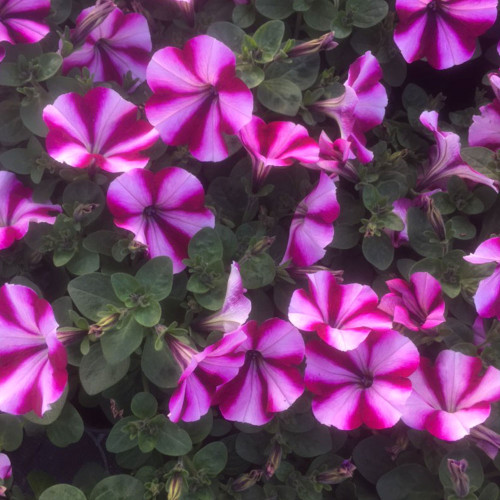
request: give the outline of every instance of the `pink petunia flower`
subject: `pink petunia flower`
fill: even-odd
[[[373,160],[373,153],[365,147],[366,143],[365,133],[382,123],[388,101],[386,90],[380,82],[382,75],[382,70],[377,60],[369,51],[362,56],[356,59],[349,69],[347,80],[344,85],[345,93],[339,97],[328,99],[314,103],[311,108],[321,112],[334,119],[339,126],[341,138],[351,143],[351,158],[357,157],[363,164]]]
[[[228,280],[227,290],[222,308],[215,313],[195,321],[195,329],[205,331],[221,331],[226,333],[236,330],[246,322],[250,313],[252,306],[251,301],[243,294],[247,291],[243,286],[238,262],[233,262]]]
[[[288,243],[282,263],[291,260],[293,266],[311,266],[324,257],[326,252],[325,247],[332,242],[334,234],[333,222],[339,216],[340,208],[336,198],[336,187],[332,180],[325,174],[321,173],[317,186],[299,203],[292,220]]]
[[[36,43],[46,36],[50,30],[49,26],[42,21],[50,14],[50,0],[0,0],[0,42],[4,41],[11,44],[24,43]],[[2,47],[0,57],[0,62],[4,57],[5,53]]]
[[[208,412],[213,403],[216,389],[220,385],[233,379],[244,362],[245,356],[243,352],[236,349],[248,338],[241,330],[226,335],[219,341],[209,346],[199,353],[171,336],[167,337],[167,342],[175,358],[183,370],[176,388],[169,401],[169,418],[174,422],[181,420],[188,422],[197,421]]]
[[[319,148],[316,142],[310,137],[306,128],[292,122],[279,121],[266,124],[261,118],[254,116],[251,121],[240,130],[239,135],[241,142],[251,156],[256,184],[262,184],[272,167],[284,167],[289,166],[298,161],[305,163],[313,163],[319,161]]]
[[[304,342],[299,331],[287,322],[277,318],[270,318],[259,326],[254,320],[247,323],[240,328],[249,338],[237,349],[245,354],[245,362],[234,379],[218,388],[217,395],[220,410],[225,419],[256,425],[264,425],[272,419],[275,413],[288,409],[301,395],[304,389],[303,380],[298,368],[304,357]]]
[[[235,76],[236,58],[232,51],[222,43],[206,34],[190,39],[185,45],[183,50],[172,47],[163,48],[155,53],[147,68],[147,81],[153,92],[153,96],[146,102],[146,113],[149,120],[159,132],[164,142],[169,145],[177,145],[188,144],[191,154],[200,161],[220,161],[228,157],[228,151],[223,134],[235,134],[252,119],[253,95],[246,85]]]
[[[483,367],[480,359],[449,350],[444,350],[439,353],[434,365],[426,358],[422,357],[419,368],[410,378],[413,388],[412,393],[406,403],[402,418],[405,424],[415,429],[424,430],[441,439],[448,441],[458,440],[469,434],[472,428],[484,422],[489,416],[492,402],[500,400],[500,371],[493,367],[488,367],[482,376]]]
[[[342,352],[325,345],[321,340],[314,340],[306,344],[306,365],[305,378],[306,388],[313,393],[312,410],[317,420],[322,423],[343,430],[352,430],[365,423],[370,429],[384,429],[394,426],[401,417],[405,403],[411,392],[411,384],[408,378],[419,366],[419,353],[414,344],[404,336],[392,330],[371,333],[367,339],[355,349],[347,352]]]
[[[8,456],[4,453],[0,453],[0,483],[4,483],[12,477],[12,468],[10,460]],[[4,485],[0,484],[0,497],[5,497],[5,493],[7,489]]]
[[[318,142],[320,150],[320,159],[315,165],[327,173],[336,181],[341,177],[355,183],[359,182],[359,176],[357,170],[349,159],[351,155],[351,143],[342,138],[338,138],[333,142],[326,133],[322,130]]]
[[[464,257],[465,260],[473,264],[497,263],[496,267],[493,273],[488,277],[480,281],[478,288],[474,296],[474,301],[477,312],[481,317],[486,318],[495,317],[500,320],[500,237],[495,237],[487,240],[480,244],[474,253]]]
[[[181,262],[188,257],[187,249],[190,239],[200,230],[205,227],[215,227],[215,218],[211,211],[204,206],[204,190],[197,178],[185,170],[175,167],[167,167],[156,173],[142,169],[135,169],[121,175],[110,184],[107,195],[107,203],[117,226],[133,232],[136,240],[148,246],[151,258],[162,255],[172,258],[174,274],[187,267]]]
[[[490,74],[488,77],[496,97],[492,103],[479,108],[481,114],[473,116],[473,122],[470,127],[468,137],[470,146],[481,146],[489,148],[495,151],[500,148],[500,74]]]
[[[445,309],[445,305],[442,292],[441,285],[433,276],[426,272],[418,272],[411,275],[409,283],[404,280],[394,279],[385,282],[391,292],[382,297],[379,308],[394,317],[394,322],[400,324],[413,331],[428,330],[433,328],[445,321],[444,313]]]
[[[94,165],[108,172],[123,172],[146,166],[149,160],[143,152],[154,144],[160,135],[147,121],[137,119],[138,109],[135,105],[125,100],[116,91],[102,87],[98,87],[88,91],[83,97],[76,93],[63,94],[56,99],[53,105],[46,106],[43,111],[43,118],[49,129],[46,141],[47,151],[55,160],[77,168],[85,168]]]
[[[462,161],[460,154],[461,145],[459,136],[455,133],[442,131],[438,126],[438,113],[435,111],[424,111],[420,116],[420,120],[424,127],[432,132],[437,144],[431,147],[429,161],[418,175],[417,184],[417,189],[424,191],[429,191],[437,188],[442,189],[446,189],[448,179],[455,175],[470,183],[474,184],[478,183],[487,185],[498,191],[493,180],[473,169]]]
[[[396,0],[396,10],[399,20],[394,32],[394,41],[401,51],[405,60],[410,63],[425,57],[431,66],[437,69],[444,69],[467,62],[472,56],[476,47],[476,38],[494,24],[497,14],[497,0]]]
[[[50,409],[50,405],[61,397],[66,386],[68,377],[66,369],[67,360],[66,351],[63,345],[58,339],[56,331],[58,326],[50,304],[39,296],[30,288],[19,285],[5,284],[0,289],[0,411],[16,415],[25,414],[32,411],[40,417]]]
[[[125,14],[118,8],[111,5],[111,9],[105,2],[100,6],[94,6],[83,10],[77,18],[75,27],[72,31],[72,39],[77,45],[76,49],[63,60],[62,70],[64,74],[68,73],[71,69],[87,67],[94,78],[94,82],[114,81],[121,85],[124,83],[124,77],[130,70],[132,78],[138,80],[132,89],[146,80],[146,68],[149,61],[152,47],[151,37],[147,20],[143,15],[136,13]]]
[[[58,205],[53,205],[49,203],[41,204],[33,202],[32,196],[33,192],[30,188],[26,187],[17,179],[15,174],[5,171],[0,171],[0,198],[2,202],[0,205],[0,249],[4,249],[10,246],[16,241],[24,237],[28,230],[30,222],[42,222],[53,224],[56,218],[54,214],[61,212],[61,207]]]
[[[329,345],[342,351],[346,351],[354,349],[365,340],[372,331],[382,331],[390,329],[392,325],[390,317],[378,309],[378,297],[369,286],[358,284],[339,285],[333,275],[326,271],[320,271],[313,274],[306,275],[308,282],[308,290],[300,289],[293,293],[289,307],[288,316],[291,323],[298,328],[305,331],[314,331]]]

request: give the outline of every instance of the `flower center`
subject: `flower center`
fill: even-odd
[[[431,11],[436,11],[438,7],[438,3],[437,0],[433,0],[427,5],[427,9]]]
[[[153,205],[149,205],[151,206],[147,206],[144,210],[144,214],[146,217],[150,217],[152,218],[156,216],[157,215],[157,211],[155,206]]]
[[[246,353],[245,358],[246,356],[246,360],[251,361],[249,362],[256,361],[256,362],[261,359],[262,359],[262,355],[260,351],[254,350],[248,350]]]
[[[363,374],[363,375],[360,379],[360,384],[364,389],[371,387],[373,384],[373,376],[370,374]]]

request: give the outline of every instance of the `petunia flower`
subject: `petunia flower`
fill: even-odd
[[[7,489],[4,485],[6,481],[12,477],[12,468],[10,460],[8,456],[4,453],[0,453],[0,497],[5,497],[5,493]]]
[[[491,460],[495,460],[496,456],[497,456],[500,449],[500,435],[484,425],[480,424],[470,430],[469,438],[474,444],[488,455]]]
[[[433,366],[429,359],[422,357],[419,368],[410,377],[413,388],[412,393],[406,403],[402,418],[405,424],[412,428],[419,430],[426,430],[434,436],[447,441],[456,441],[469,434],[472,428],[482,423],[488,418],[491,408],[491,403],[500,400],[500,371],[490,365],[483,374],[483,365],[479,358],[467,356],[459,352],[445,350],[440,352]]]
[[[49,0],[0,0],[0,42],[6,41],[11,44],[26,43],[35,43],[39,41],[49,33],[50,27],[43,21],[50,13],[51,4]],[[5,53],[2,47],[0,55],[0,61],[4,58]]]
[[[241,330],[226,335],[219,341],[207,347],[200,353],[171,336],[166,339],[173,355],[183,370],[176,388],[169,401],[169,418],[174,422],[181,420],[188,422],[197,421],[208,412],[214,398],[217,387],[235,377],[244,362],[245,356],[243,352],[236,350],[246,340],[246,336]]]
[[[478,288],[474,296],[474,301],[477,312],[481,317],[486,318],[495,317],[500,320],[500,237],[495,237],[487,240],[480,244],[474,253],[464,257],[465,260],[473,264],[480,264],[495,263],[496,267],[492,274],[488,277],[480,281]]]
[[[326,252],[325,247],[332,242],[334,234],[333,221],[339,216],[340,208],[336,198],[336,187],[332,180],[325,174],[321,173],[317,186],[299,203],[292,220],[288,242],[282,263],[291,260],[293,266],[311,266],[324,257]]]
[[[410,63],[424,57],[432,67],[438,69],[444,69],[467,62],[472,56],[476,47],[476,38],[494,24],[497,14],[497,0],[396,0],[396,10],[399,20],[394,33],[394,40],[406,61]]]
[[[481,146],[489,148],[495,151],[500,148],[500,74],[490,74],[488,77],[496,97],[493,102],[485,106],[479,107],[480,115],[473,115],[473,122],[470,127],[468,137],[470,146]]]
[[[221,161],[229,155],[223,134],[235,134],[252,119],[253,95],[246,85],[235,76],[236,58],[232,51],[222,43],[208,35],[200,35],[188,41],[182,50],[174,47],[166,47],[156,52],[147,68],[147,81],[154,94],[146,104],[146,113],[149,120],[159,132],[164,142],[169,145],[180,145],[187,144],[192,155],[200,161]]]
[[[246,322],[250,313],[252,306],[251,301],[243,294],[247,291],[243,286],[239,266],[237,262],[232,262],[225,298],[221,309],[215,313],[195,321],[194,325],[197,330],[231,332],[236,330]]]
[[[369,51],[357,59],[351,65],[348,72],[348,77],[344,85],[345,91],[341,96],[316,102],[310,107],[314,110],[322,112],[336,121],[340,130],[340,138],[351,143],[352,158],[356,157],[361,163],[367,163],[373,159],[373,153],[366,148],[366,139],[364,134],[376,126],[382,123],[388,101],[386,90],[380,82],[382,75],[382,70],[376,58]]]
[[[147,20],[143,15],[136,13],[125,14],[111,3],[111,7],[104,1],[103,5],[90,7],[83,10],[76,20],[76,25],[71,34],[71,38],[76,45],[75,50],[63,60],[62,70],[65,75],[72,69],[87,67],[92,75],[95,82],[114,81],[122,86],[124,82],[124,77],[130,70],[132,78],[137,80],[132,89],[146,80],[146,68],[149,61],[152,47],[151,37]]]
[[[320,340],[314,340],[306,344],[306,363],[305,380],[306,388],[313,393],[312,407],[313,413],[319,422],[343,430],[353,430],[365,423],[370,429],[384,429],[394,426],[400,418],[406,401],[411,393],[411,384],[408,378],[419,366],[419,354],[417,348],[409,339],[394,331],[372,332],[367,339],[354,350],[343,352],[328,346]]]
[[[56,331],[58,326],[52,309],[49,303],[40,297],[30,288],[20,285],[4,284],[0,289],[0,411],[16,415],[25,414],[32,411],[40,417],[50,409],[50,405],[61,397],[66,387],[68,375],[66,369],[67,359],[65,347],[58,339]]]
[[[317,166],[336,181],[340,176],[352,182],[356,183],[360,180],[357,170],[349,159],[351,155],[351,143],[344,139],[338,138],[333,142],[324,130],[322,131],[318,142],[320,150],[320,159],[315,165],[308,167],[311,168]]]
[[[0,249],[4,249],[10,246],[16,241],[24,237],[28,230],[30,222],[43,222],[51,224],[55,222],[55,214],[61,212],[61,206],[48,203],[43,204],[35,203],[32,198],[33,193],[31,189],[25,186],[17,179],[15,174],[5,171],[0,171],[0,198],[2,202],[0,205]]]
[[[211,211],[204,206],[204,192],[201,184],[196,177],[181,168],[169,167],[156,173],[142,169],[135,169],[121,175],[110,184],[107,195],[107,203],[117,226],[133,232],[136,240],[148,246],[151,258],[162,255],[172,258],[174,274],[187,267],[181,262],[188,257],[187,249],[190,239],[200,230],[205,227],[215,227],[215,218]]]
[[[394,322],[400,324],[413,331],[429,330],[437,326],[445,321],[444,313],[445,309],[445,305],[442,292],[441,285],[433,276],[426,272],[418,272],[410,275],[410,283],[400,279],[394,279],[385,282],[390,292],[382,297],[379,308],[394,317]]]
[[[135,105],[125,100],[116,91],[102,87],[98,87],[89,91],[83,96],[76,93],[70,93],[59,96],[52,105],[46,106],[43,111],[43,118],[49,130],[46,140],[47,151],[55,160],[78,168],[85,168],[94,165],[108,172],[123,172],[146,166],[149,160],[143,152],[154,144],[160,135],[147,121],[137,119],[138,109]]]
[[[251,121],[240,130],[239,135],[241,142],[251,156],[256,184],[262,184],[272,167],[284,167],[289,166],[298,161],[305,163],[313,163],[319,161],[319,148],[316,142],[310,137],[306,128],[301,125],[291,122],[279,121],[266,124],[261,118],[254,116]]]
[[[424,127],[432,132],[437,144],[431,147],[429,161],[423,168],[418,176],[416,189],[428,191],[436,188],[445,189],[449,178],[455,175],[473,184],[479,183],[489,186],[498,191],[493,180],[473,169],[462,161],[460,154],[461,145],[459,136],[455,133],[442,131],[438,126],[438,113],[435,111],[424,111],[420,116],[420,120]]]
[[[308,282],[308,290],[300,289],[295,291],[292,296],[288,313],[289,321],[299,329],[310,332],[315,331],[321,339],[331,346],[342,351],[353,350],[365,340],[372,331],[382,331],[390,329],[392,325],[390,317],[378,309],[378,297],[369,286],[358,284],[339,285],[333,275],[326,271],[320,271],[313,274],[306,275]]]
[[[218,388],[216,395],[220,410],[225,419],[256,425],[263,425],[271,420],[276,413],[288,409],[301,395],[304,389],[303,380],[298,368],[304,357],[304,344],[301,334],[289,323],[277,318],[272,318],[259,325],[254,321],[250,321],[240,328],[249,337],[237,350],[245,353],[245,362],[234,379]]]

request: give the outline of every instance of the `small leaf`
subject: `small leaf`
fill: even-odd
[[[289,80],[282,78],[274,78],[276,79],[265,80],[258,88],[257,95],[260,102],[270,110],[288,116],[295,116],[299,110],[302,99],[302,94],[300,88],[294,83]]]
[[[121,419],[117,422],[115,424],[111,430],[106,440],[106,449],[112,453],[120,453],[135,448],[137,445],[137,437],[131,440],[128,433],[123,429],[130,423],[138,421],[134,416],[129,416]]]
[[[188,247],[188,254],[190,259],[194,259],[199,258],[202,262],[209,263],[222,260],[223,252],[223,247],[219,237],[214,229],[210,228],[204,228],[194,235],[190,241]]]
[[[54,445],[58,447],[66,447],[79,441],[83,434],[84,430],[84,426],[82,418],[74,406],[68,403],[66,404],[57,420],[53,423],[47,426],[47,436]]]
[[[136,393],[131,402],[131,408],[132,412],[137,418],[142,419],[153,418],[151,417],[155,416],[158,408],[158,404],[156,398],[152,394],[144,392]]]
[[[236,5],[233,11],[232,16],[233,23],[242,28],[247,28],[252,25],[255,21],[256,14],[254,6],[250,4],[246,5]]]
[[[372,264],[380,270],[385,270],[391,265],[394,255],[394,249],[391,241],[388,235],[383,233],[379,236],[364,237],[362,245],[363,256]]]
[[[131,500],[142,499],[145,491],[142,482],[130,475],[122,474],[108,477],[99,482],[92,491],[88,500]]]
[[[207,476],[216,477],[225,468],[228,457],[227,447],[221,442],[214,442],[205,446],[194,455],[193,460],[194,465],[199,472],[204,472]]]
[[[39,68],[35,75],[36,81],[41,82],[47,80],[56,74],[59,69],[62,65],[63,59],[61,55],[57,53],[44,53],[37,58],[38,66]]]
[[[160,305],[158,302],[151,300],[147,306],[140,307],[134,310],[133,314],[135,320],[141,325],[145,327],[152,327],[156,325],[160,322],[162,310]]]
[[[44,491],[42,493],[39,497],[39,500],[86,500],[86,496],[82,491],[75,487],[67,484],[58,484],[52,486]]]
[[[329,31],[332,22],[336,15],[337,11],[333,3],[327,0],[315,0],[310,6],[310,7],[304,14],[304,20],[307,25],[316,30],[321,31]]]
[[[173,281],[173,267],[171,259],[165,256],[162,256],[151,259],[142,266],[136,274],[135,278],[145,287],[148,293],[152,295],[155,300],[160,301],[166,298],[171,292]]]
[[[293,13],[293,0],[255,0],[255,6],[258,12],[264,16],[270,19],[283,19],[289,16]]]
[[[169,420],[163,415],[157,415],[154,419],[149,422],[159,425],[158,430],[156,446],[156,450],[165,455],[172,456],[181,456],[186,454],[192,449],[192,443],[188,433],[177,425]]]
[[[145,328],[137,323],[135,319],[130,315],[121,326],[120,328],[115,328],[105,332],[100,341],[104,357],[109,364],[116,364],[125,360],[141,345],[145,332]]]
[[[262,253],[251,257],[240,265],[240,271],[244,287],[248,289],[253,289],[260,288],[269,284],[274,280],[276,269],[273,259],[266,253]]]
[[[256,87],[262,83],[265,78],[265,74],[263,70],[259,67],[249,63],[239,64],[236,68],[236,73],[239,78],[251,89]]]
[[[239,27],[232,23],[224,21],[220,21],[211,24],[207,30],[207,34],[220,41],[230,48],[233,52],[240,53],[245,32]]]
[[[273,60],[274,56],[279,49],[282,41],[285,29],[285,26],[283,22],[278,20],[273,20],[261,25],[254,34],[253,38],[261,53],[259,62],[267,63]]]
[[[366,0],[348,0],[346,6],[346,11],[352,15],[352,22],[354,26],[361,28],[368,28],[377,24],[385,18],[389,10],[388,5],[385,0],[371,0],[367,3]]]
[[[0,449],[8,452],[16,450],[21,445],[23,438],[23,426],[19,417],[8,414],[0,414]]]
[[[176,387],[181,371],[179,366],[173,357],[170,351],[163,341],[162,350],[156,351],[154,337],[150,335],[147,338],[143,350],[141,362],[141,367],[144,374],[150,381],[159,387],[164,389]]]

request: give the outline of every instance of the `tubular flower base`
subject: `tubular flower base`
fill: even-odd
[[[51,307],[47,301],[38,297],[32,289],[19,285],[4,284],[0,289],[0,411],[17,415],[33,412],[40,417],[50,409],[50,405],[61,397],[65,389],[68,377],[66,369],[67,360],[66,351],[62,343],[58,340],[56,330],[58,326]]]

